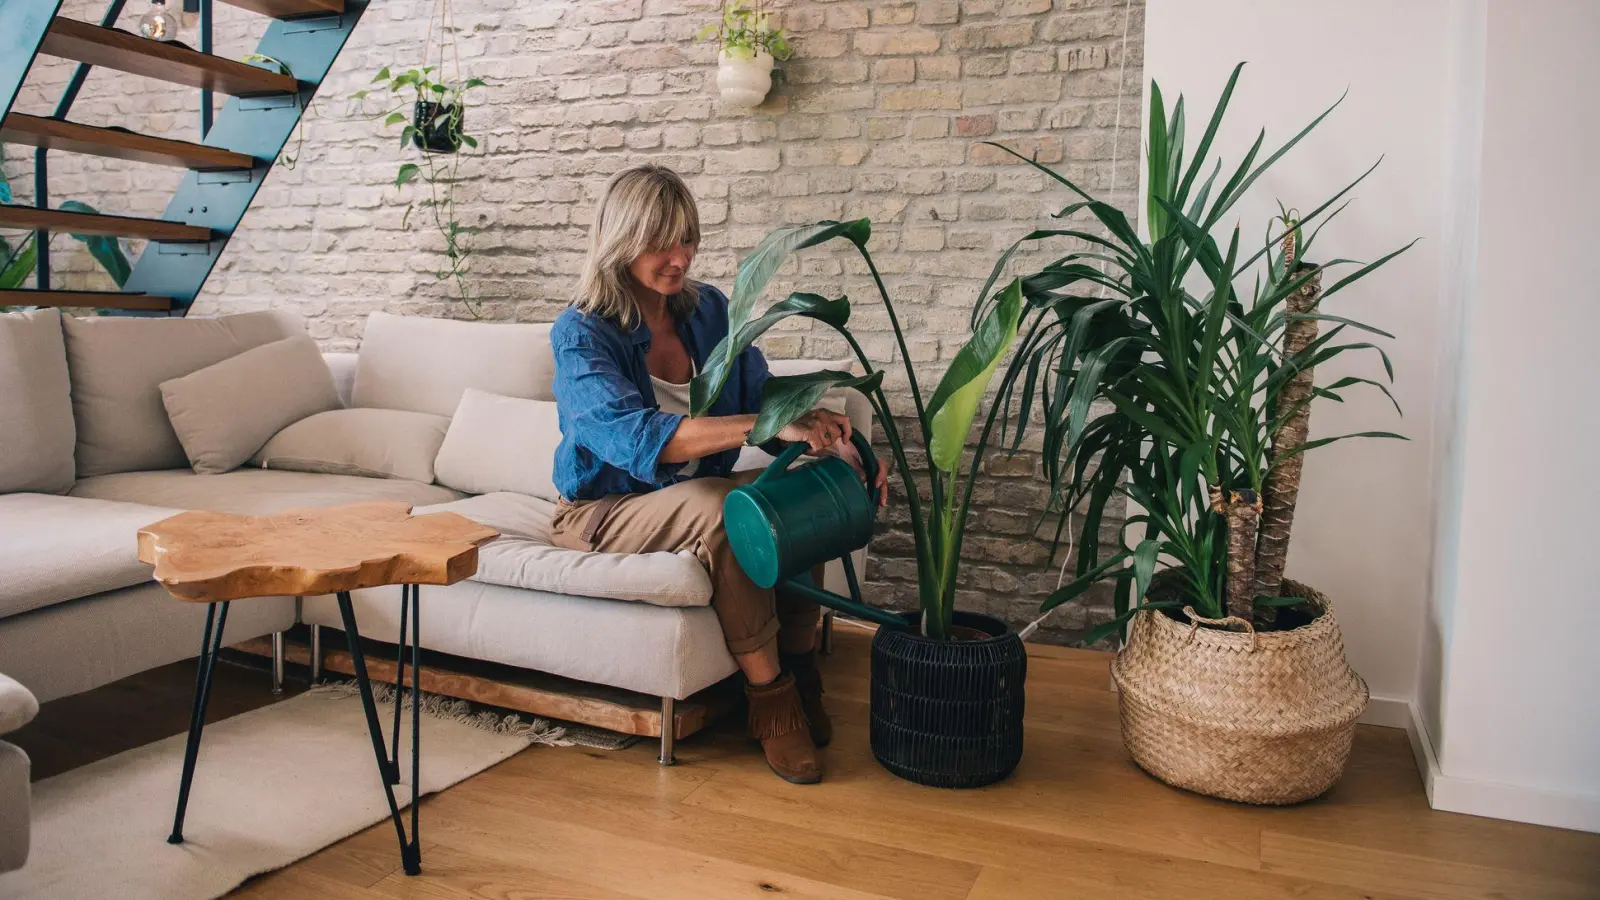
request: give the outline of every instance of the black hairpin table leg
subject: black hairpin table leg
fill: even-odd
[[[400,693],[404,686],[404,658],[409,645],[411,653],[412,704],[413,711],[411,758],[412,766],[411,801],[411,833],[408,839],[392,789],[399,782],[398,761],[386,748],[366,666],[350,595],[346,592],[338,592],[337,599],[343,625],[347,638],[359,691],[392,820],[396,829],[404,871],[409,875],[420,874],[420,852],[418,802],[420,762],[420,681],[419,624],[420,588],[415,585],[402,585],[402,624],[399,653],[401,665],[397,674],[396,697],[396,735],[394,755],[398,755],[398,734]],[[408,606],[411,631],[409,642],[404,629]]]
[[[172,844],[181,844],[183,840],[182,830],[205,720],[216,656],[221,647],[229,602],[208,604],[200,656],[198,661],[196,682],[173,829],[167,841]]]

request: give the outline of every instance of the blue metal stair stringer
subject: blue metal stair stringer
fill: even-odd
[[[301,85],[298,96],[229,98],[203,143],[256,157],[258,163],[248,172],[188,172],[161,218],[213,228],[216,238],[207,244],[150,244],[135,263],[123,290],[173,298],[173,315],[184,315],[202,287],[289,137],[371,0],[347,0],[344,13],[272,22],[255,52],[283,62]]]
[[[61,0],[6,0],[0,3],[0,102],[0,122],[8,115],[41,44],[61,4]]]

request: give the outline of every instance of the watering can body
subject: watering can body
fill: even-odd
[[[876,480],[876,464],[867,441],[858,432],[851,437],[868,468],[865,481],[848,462],[837,457],[826,457],[793,467],[805,444],[790,445],[755,481],[729,492],[724,505],[724,526],[737,561],[758,586],[770,588],[780,585],[805,594],[818,603],[883,624],[901,624],[901,620],[889,613],[866,605],[861,599],[850,554],[866,546],[873,534],[877,507],[870,484]],[[831,593],[812,583],[809,572],[816,565],[838,558],[843,562],[852,597],[848,598]]]

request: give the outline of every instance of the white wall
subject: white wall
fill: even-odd
[[[1492,0],[1487,4],[1479,230],[1474,289],[1466,308],[1460,416],[1456,432],[1461,455],[1453,605],[1441,678],[1442,716],[1435,744],[1449,797],[1435,789],[1435,804],[1455,808],[1487,801],[1507,816],[1600,831],[1600,610],[1593,565],[1600,483],[1594,476],[1596,445],[1600,440],[1600,359],[1591,336],[1600,331],[1600,230],[1593,212],[1600,207],[1600,171],[1596,167],[1600,125],[1590,113],[1600,69],[1600,5],[1588,0],[1542,0],[1534,5]]]
[[[1374,718],[1411,728],[1433,804],[1439,808],[1600,831],[1600,616],[1588,564],[1600,494],[1591,462],[1600,433],[1600,365],[1591,335],[1600,332],[1600,266],[1594,210],[1600,207],[1599,126],[1588,112],[1600,72],[1600,4],[1587,0],[1443,0],[1257,3],[1246,0],[1149,0],[1145,70],[1171,96],[1184,89],[1197,110],[1214,99],[1230,65],[1248,59],[1222,152],[1234,156],[1262,124],[1280,141],[1348,84],[1349,99],[1240,204],[1240,218],[1254,228],[1278,198],[1305,210],[1381,153],[1386,161],[1312,254],[1368,259],[1417,235],[1424,243],[1358,288],[1329,301],[1329,309],[1394,331],[1393,355],[1409,445],[1362,441],[1320,450],[1308,458],[1289,570],[1327,591],[1336,604],[1352,662],[1374,688]],[[1322,403],[1312,417],[1314,436],[1390,426],[1382,399],[1370,396],[1343,406]]]
[[[1438,355],[1448,111],[1451,107],[1448,45],[1437,36],[1449,28],[1452,3],[1444,0],[1397,3],[1361,0],[1336,5],[1310,0],[1266,4],[1249,0],[1150,0],[1147,7],[1146,75],[1160,84],[1169,105],[1184,92],[1192,147],[1234,64],[1247,61],[1217,145],[1227,165],[1236,164],[1264,126],[1269,149],[1290,138],[1349,88],[1342,105],[1252,188],[1228,220],[1242,223],[1245,239],[1259,241],[1279,201],[1307,212],[1383,158],[1381,166],[1354,192],[1355,202],[1319,236],[1312,258],[1373,259],[1420,236],[1423,241],[1376,273],[1330,299],[1325,312],[1355,318],[1396,334],[1387,344],[1397,372],[1395,390],[1404,418],[1376,391],[1350,391],[1347,404],[1319,403],[1311,416],[1313,438],[1369,429],[1396,431],[1411,437],[1410,442],[1356,440],[1321,448],[1308,456],[1289,557],[1289,574],[1322,589],[1335,604],[1352,664],[1367,680],[1375,697],[1402,701],[1373,707],[1377,720],[1397,725],[1415,686],[1420,622],[1428,588],[1431,536],[1434,389]],[[1382,375],[1378,357],[1361,354],[1318,374],[1324,384],[1344,374]]]

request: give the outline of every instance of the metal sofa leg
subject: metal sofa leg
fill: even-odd
[[[818,650],[821,655],[830,655],[833,650],[833,642],[835,619],[836,612],[832,610],[825,610],[822,617],[820,633],[818,639]]]
[[[281,695],[283,691],[285,656],[285,632],[275,632],[272,636],[272,662],[271,666],[272,690],[273,695]]]
[[[313,623],[309,626],[310,634],[310,681],[312,685],[319,683],[323,675],[322,634],[322,626]]]
[[[674,750],[675,725],[675,698],[668,696],[662,697],[660,747],[658,762],[664,766],[670,766],[675,764]]]

